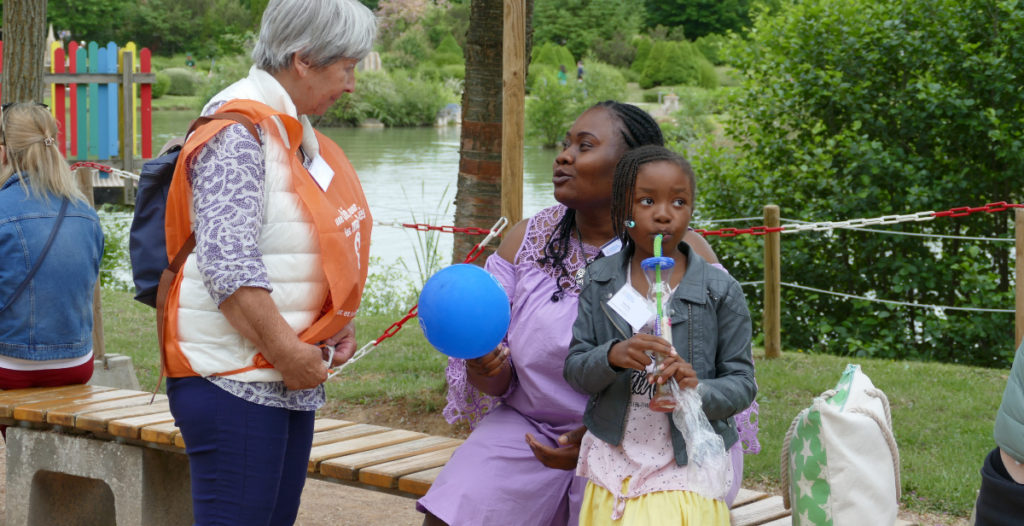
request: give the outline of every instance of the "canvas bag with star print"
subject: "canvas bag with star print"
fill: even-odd
[[[792,525],[797,526],[892,526],[897,519],[898,503],[901,496],[899,452],[893,435],[889,403],[883,392],[875,387],[859,366],[851,364],[847,367],[835,389],[826,391],[795,418],[786,436],[781,457],[782,484],[785,489],[784,505],[792,510]]]

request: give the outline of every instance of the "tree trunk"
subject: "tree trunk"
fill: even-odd
[[[2,102],[18,102],[33,101],[42,102],[46,31],[46,0],[5,0],[3,8],[3,26],[4,32],[2,90]]]
[[[459,227],[474,227],[489,228],[500,218],[501,204],[501,154],[502,132],[503,56],[502,54],[504,0],[473,0],[471,8],[470,24],[465,48],[466,72],[463,100],[459,171],[456,199],[455,225]],[[461,263],[475,244],[483,239],[479,236],[457,234],[455,238],[453,263]],[[526,0],[526,57],[528,65],[532,44],[532,22],[533,0]],[[486,254],[493,253],[498,244],[496,240]],[[475,262],[482,266],[486,257],[482,257]]]

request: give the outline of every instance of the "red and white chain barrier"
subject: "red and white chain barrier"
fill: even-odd
[[[375,219],[374,224],[378,226],[385,226],[403,229],[412,229],[423,232],[432,231],[438,231],[444,233],[458,233],[470,235],[487,235],[491,234],[491,230],[473,227],[436,226],[420,223],[403,223],[396,221],[376,221]]]
[[[380,337],[368,343],[360,349],[345,363],[329,370],[328,380],[341,373],[344,369],[372,352],[382,342],[398,333],[406,322],[417,316],[418,310],[418,305],[414,305],[403,318],[397,321],[387,328]],[[489,243],[501,234],[508,224],[508,219],[502,216],[488,232],[486,236],[480,243],[476,244],[463,261],[466,264],[476,261],[484,252]],[[445,227],[433,227],[432,229],[439,230]],[[474,229],[481,231],[483,229]]]
[[[930,221],[942,217],[963,217],[978,213],[994,213],[1016,208],[1024,208],[1023,204],[1011,204],[1004,202],[997,202],[978,207],[960,207],[940,212],[928,211],[902,215],[893,215],[874,218],[832,222],[828,221],[776,227],[757,226],[745,229],[727,228],[712,231],[700,229],[694,231],[704,236],[734,237],[738,235],[749,235],[760,236],[768,233],[779,232],[784,234],[814,231],[822,231],[836,229],[854,229],[871,226],[901,223]]]
[[[128,178],[137,181],[141,178],[139,175],[123,170],[118,169],[93,162],[78,162],[73,164],[69,167],[71,171],[75,171],[76,169],[84,167],[96,169],[103,172],[113,174],[123,178]]]

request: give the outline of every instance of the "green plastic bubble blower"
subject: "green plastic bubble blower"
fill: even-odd
[[[669,286],[675,262],[672,258],[663,256],[662,246],[663,236],[659,234],[655,237],[653,251],[654,257],[643,260],[641,266],[649,285],[648,299],[653,304],[656,321],[654,325],[654,335],[666,340],[672,346],[671,315],[671,300],[672,292]],[[667,383],[658,385],[650,403],[651,410],[659,412],[672,412],[676,403]],[[661,365],[664,359],[662,354],[654,354],[655,369]]]

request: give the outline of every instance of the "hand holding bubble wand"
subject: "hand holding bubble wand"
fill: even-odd
[[[654,257],[643,260],[641,266],[649,285],[648,300],[652,302],[655,316],[654,335],[665,340],[672,346],[672,340],[670,303],[672,294],[668,284],[675,264],[674,259],[667,257],[663,257],[662,244],[663,236],[659,234],[654,239]],[[669,389],[669,383],[657,384],[655,392],[650,402],[650,410],[658,412],[672,412],[677,403]],[[662,355],[656,353],[653,357],[655,372],[660,367],[664,359]],[[667,272],[663,279],[662,270]]]

